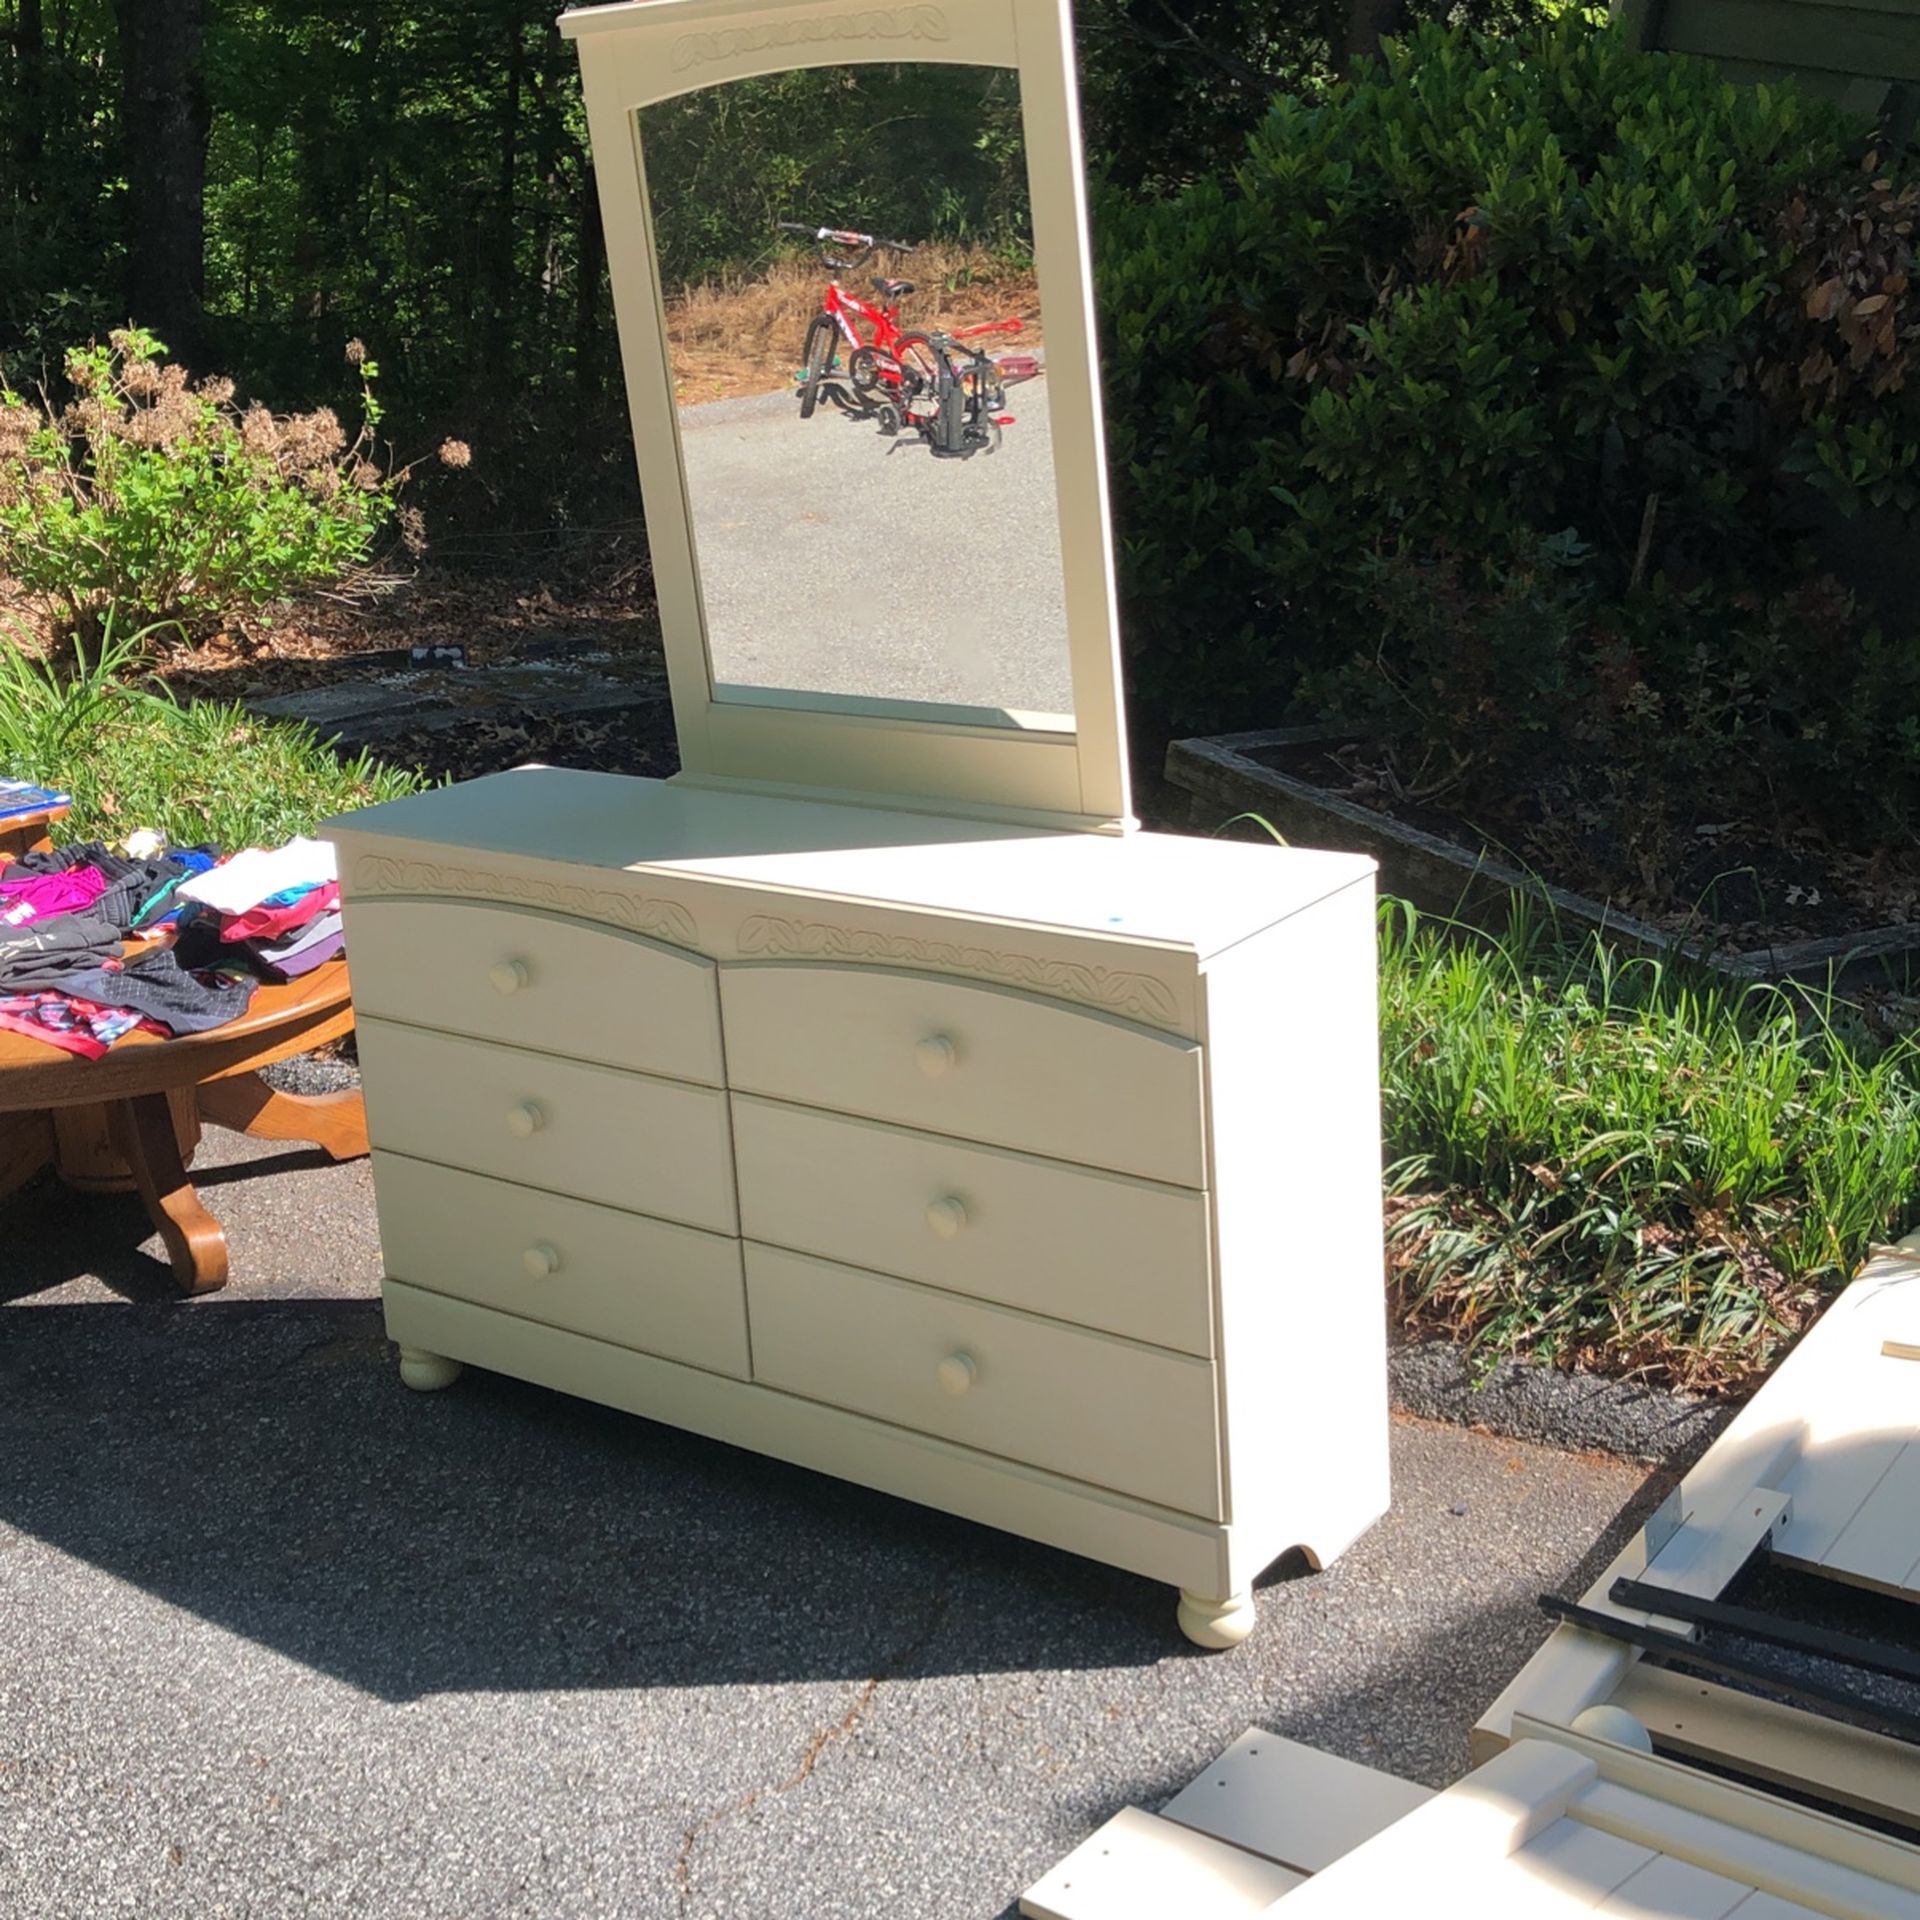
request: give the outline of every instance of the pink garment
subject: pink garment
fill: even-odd
[[[107,890],[107,878],[97,867],[81,866],[58,872],[25,874],[9,879],[0,876],[0,928],[20,928],[60,914],[75,912],[92,905]]]
[[[222,929],[221,940],[230,943],[245,940],[267,940],[304,926],[339,903],[338,882],[327,882],[314,888],[289,905],[279,907],[259,906],[228,919]]]
[[[342,931],[343,917],[338,907],[319,915],[305,927],[297,929],[276,941],[256,943],[255,952],[258,958],[276,964],[299,953],[308,947]]]
[[[0,1028],[18,1032],[87,1059],[99,1059],[114,1042],[135,1029],[165,1033],[165,1029],[133,1010],[104,1006],[55,991],[0,996]]]

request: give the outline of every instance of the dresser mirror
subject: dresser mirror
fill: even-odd
[[[723,702],[804,704],[856,713],[914,713],[960,724],[1072,731],[1072,692],[1060,533],[1020,116],[1018,76],[1009,69],[912,62],[832,66],[728,82],[643,107],[638,122],[713,698]]]
[[[1130,826],[1079,142],[1067,19],[1055,0],[977,0],[851,8],[831,0],[630,0],[565,14],[561,28],[578,43],[684,783],[920,804],[1016,822],[1114,830]]]

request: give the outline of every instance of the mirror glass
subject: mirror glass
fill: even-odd
[[[1061,551],[1017,76],[1010,70],[936,63],[829,66],[729,82],[641,108],[639,131],[715,699],[860,710],[872,701],[960,724],[1070,729],[1072,707]]]

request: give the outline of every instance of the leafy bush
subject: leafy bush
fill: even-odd
[[[1571,19],[1502,41],[1426,25],[1316,104],[1281,96],[1232,171],[1157,203],[1104,194],[1099,221],[1121,578],[1144,707],[1170,728],[1252,724],[1289,704],[1367,726],[1474,794],[1509,794],[1571,758],[1616,771],[1668,756],[1682,720],[1707,721],[1684,777],[1714,773],[1756,806],[1811,792],[1892,814],[1920,798],[1920,761],[1903,737],[1888,768],[1886,716],[1920,716],[1920,669],[1815,564],[1807,544],[1825,506],[1911,515],[1920,502],[1920,382],[1905,381],[1920,335],[1920,298],[1910,290],[1917,187],[1880,155],[1850,156],[1851,122],[1788,88],[1736,87],[1704,61],[1630,51],[1614,33]],[[1800,620],[1808,594],[1821,609],[1817,653]]]
[[[1074,10],[1083,114],[1090,154],[1102,169],[1131,188],[1179,183],[1213,171],[1221,154],[1236,149],[1263,116],[1278,85],[1302,91],[1329,83],[1348,60],[1347,37],[1355,11],[1349,0],[1182,0],[1177,9],[1129,0],[1079,0]],[[1431,18],[1503,33],[1564,12],[1571,0],[1402,0],[1373,14],[1376,23],[1396,15],[1401,25]]]
[[[230,613],[271,603],[298,588],[330,580],[366,558],[406,474],[385,472],[372,460],[375,366],[358,350],[364,412],[361,428],[352,440],[331,409],[278,417],[261,405],[238,406],[232,381],[217,378],[190,385],[186,369],[163,361],[164,348],[147,332],[124,330],[67,354],[65,372],[74,397],[57,410],[0,385],[0,570],[47,600],[65,626],[85,628],[111,605],[145,622],[178,621],[189,631]]]
[[[225,849],[281,843],[334,813],[400,796],[423,785],[418,774],[376,763],[367,755],[343,761],[307,726],[258,719],[234,704],[183,704],[125,678],[139,657],[145,633],[115,635],[111,620],[97,650],[79,641],[77,670],[69,674],[0,642],[0,770],[70,792],[75,805],[63,831],[71,839],[119,839],[139,828],[160,828],[176,846],[211,841]]]
[[[1920,1176],[1920,1045],[1872,1041],[1850,1009],[1802,989],[1692,981],[1651,961],[1617,959],[1603,942],[1566,943],[1521,908],[1501,941],[1420,922],[1410,907],[1389,901],[1382,910],[1383,1111],[1389,1152],[1389,1262],[1405,1319],[1465,1339],[1490,1359],[1513,1351],[1704,1388],[1737,1386],[1757,1377],[1867,1253],[1911,1222]]]

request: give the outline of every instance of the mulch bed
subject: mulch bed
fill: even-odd
[[[664,676],[664,662],[643,537],[636,528],[585,536],[480,572],[462,571],[435,559],[407,577],[371,577],[355,591],[313,598],[276,610],[270,622],[237,624],[192,651],[159,661],[160,676],[182,698],[246,700],[297,692],[392,668],[395,657],[422,648],[458,648],[473,669],[550,654],[595,655],[617,661],[628,674]],[[662,700],[614,712],[504,714],[481,707],[468,716],[442,711],[432,721],[381,737],[376,756],[439,779],[466,779],[533,761],[661,778],[676,772],[679,762],[669,703]]]
[[[1581,793],[1569,783],[1514,796],[1502,806],[1460,813],[1406,791],[1385,754],[1361,744],[1335,742],[1261,748],[1254,757],[1296,778],[1460,845],[1484,850],[1570,891],[1593,898],[1665,931],[1699,939],[1715,949],[1742,952],[1920,922],[1920,846],[1855,847],[1836,844],[1808,822],[1756,822],[1715,812],[1712,793],[1696,796],[1690,812],[1626,826],[1615,801]]]
[[[670,706],[664,700],[645,707],[603,714],[559,714],[508,721],[485,715],[451,725],[400,732],[377,746],[379,758],[419,769],[433,779],[463,780],[532,762],[663,779],[678,771],[679,759]]]

